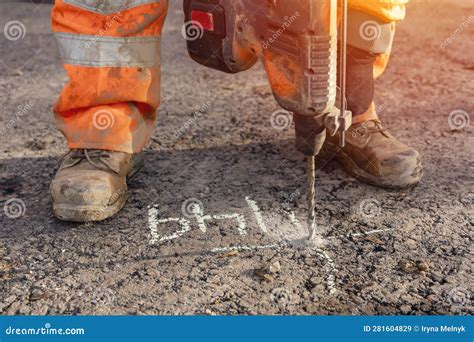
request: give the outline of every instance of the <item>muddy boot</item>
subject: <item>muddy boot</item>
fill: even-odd
[[[55,177],[50,185],[50,189],[53,205],[53,213],[59,219],[67,221],[84,222],[104,220],[116,214],[124,205],[127,195],[127,177],[131,177],[138,172],[143,165],[143,154],[130,154],[119,152],[100,150],[73,149],[64,158]]]
[[[393,137],[387,130],[383,128],[379,120],[370,120],[365,122],[353,125],[348,131],[346,135],[346,146],[341,149],[338,143],[338,133],[334,138],[329,136],[318,158],[322,164],[333,158],[336,158],[341,161],[346,171],[357,179],[376,186],[386,188],[404,188],[418,183],[422,177],[422,167],[419,153],[414,149],[403,144]]]

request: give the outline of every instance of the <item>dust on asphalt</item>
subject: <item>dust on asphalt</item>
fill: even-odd
[[[409,7],[409,18],[399,26],[392,63],[386,75],[377,83],[377,100],[382,121],[398,137],[418,149],[423,156],[426,177],[418,187],[403,191],[387,191],[361,184],[344,173],[335,161],[319,170],[317,216],[325,242],[323,246],[303,247],[294,243],[305,236],[305,165],[303,156],[294,150],[292,128],[278,131],[270,123],[270,116],[277,109],[261,68],[234,77],[199,67],[188,58],[181,32],[182,17],[179,2],[172,6],[164,35],[163,58],[163,98],[157,130],[147,151],[147,166],[130,185],[130,196],[126,208],[116,217],[100,223],[78,225],[58,221],[52,217],[47,188],[57,165],[57,157],[66,151],[62,137],[53,126],[52,105],[66,79],[49,28],[49,6],[1,4],[0,25],[18,19],[26,26],[26,36],[14,42],[1,37],[1,168],[0,201],[4,210],[0,217],[0,314],[391,314],[472,314],[472,146],[472,124],[453,131],[452,111],[474,113],[473,56],[473,25],[461,25],[474,6],[461,0],[415,3]]]

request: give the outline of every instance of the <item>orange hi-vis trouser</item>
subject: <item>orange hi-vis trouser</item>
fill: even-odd
[[[160,39],[167,12],[169,0],[56,0],[52,13],[52,25],[58,44],[60,54],[69,79],[54,107],[57,125],[66,137],[69,148],[101,149],[134,153],[141,151],[151,136],[156,122],[156,113],[160,103]],[[349,0],[349,6],[376,16],[387,22],[401,20],[404,15],[404,4],[408,0]],[[373,71],[376,76],[384,70],[389,56],[380,56]]]
[[[107,0],[103,1],[85,0],[56,0],[52,15],[52,24],[57,40],[60,53],[70,80],[63,90],[54,108],[57,124],[66,137],[69,148],[83,148],[113,150],[130,153],[142,150],[152,134],[160,101],[160,38],[168,7],[168,0]]]

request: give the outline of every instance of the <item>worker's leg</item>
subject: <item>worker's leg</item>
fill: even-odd
[[[392,18],[401,19],[404,17],[404,5],[394,6],[395,10],[389,11],[385,1],[377,6],[367,7],[367,2],[360,3],[356,0],[348,2],[352,5],[360,5],[361,10],[350,7],[348,15],[348,44],[349,44],[347,56],[348,72],[347,78],[348,82],[347,86],[348,90],[348,106],[353,113],[353,122],[357,123],[377,118],[373,101],[375,92],[374,81],[377,78],[383,73],[387,65],[391,51],[395,33],[396,22],[391,20]]]
[[[70,0],[57,0],[52,13],[52,23],[56,36],[60,53],[70,80],[63,90],[54,108],[59,129],[64,133],[70,148],[101,149],[131,153],[140,151],[146,143],[152,133],[160,97],[160,37],[167,10],[168,0],[119,0],[110,1]]]
[[[329,137],[321,155],[321,159],[326,160],[334,156],[338,157],[342,162],[347,172],[361,180],[377,186],[386,187],[403,187],[415,184],[422,178],[422,168],[418,152],[395,139],[383,126],[377,116],[374,102],[375,88],[375,78],[381,75],[387,64],[393,41],[395,30],[395,24],[392,20],[401,19],[404,15],[404,5],[395,6],[393,11],[388,11],[387,4],[391,1],[363,1],[353,0],[351,5],[358,5],[357,9],[350,8],[348,18],[347,81],[347,107],[353,114],[353,123],[346,136],[346,145],[341,150],[338,146],[338,137]],[[374,7],[376,2],[380,7]]]
[[[348,81],[352,84],[348,84],[348,88],[353,91],[348,96],[349,106],[353,112],[353,120],[354,124],[377,118],[375,105],[373,101],[374,93],[374,80],[381,76],[385,70],[389,60],[395,32],[396,22],[403,20],[406,14],[406,5],[410,0],[349,0],[348,31],[348,63],[349,70],[352,74]],[[367,76],[373,72],[373,79]]]
[[[60,219],[79,222],[103,220],[117,213],[123,206],[127,197],[127,179],[135,174],[142,164],[141,151],[152,133],[160,100],[160,37],[168,6],[168,0],[57,0],[52,13],[52,21],[60,53],[70,80],[63,90],[54,108],[58,126],[66,137],[71,151],[64,159],[50,187],[54,215]]]

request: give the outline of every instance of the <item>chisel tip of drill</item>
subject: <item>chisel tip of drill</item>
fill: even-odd
[[[327,242],[321,234],[319,234],[315,226],[315,229],[311,232],[306,240],[307,247],[308,246],[317,247],[321,247],[328,244],[327,243]]]

